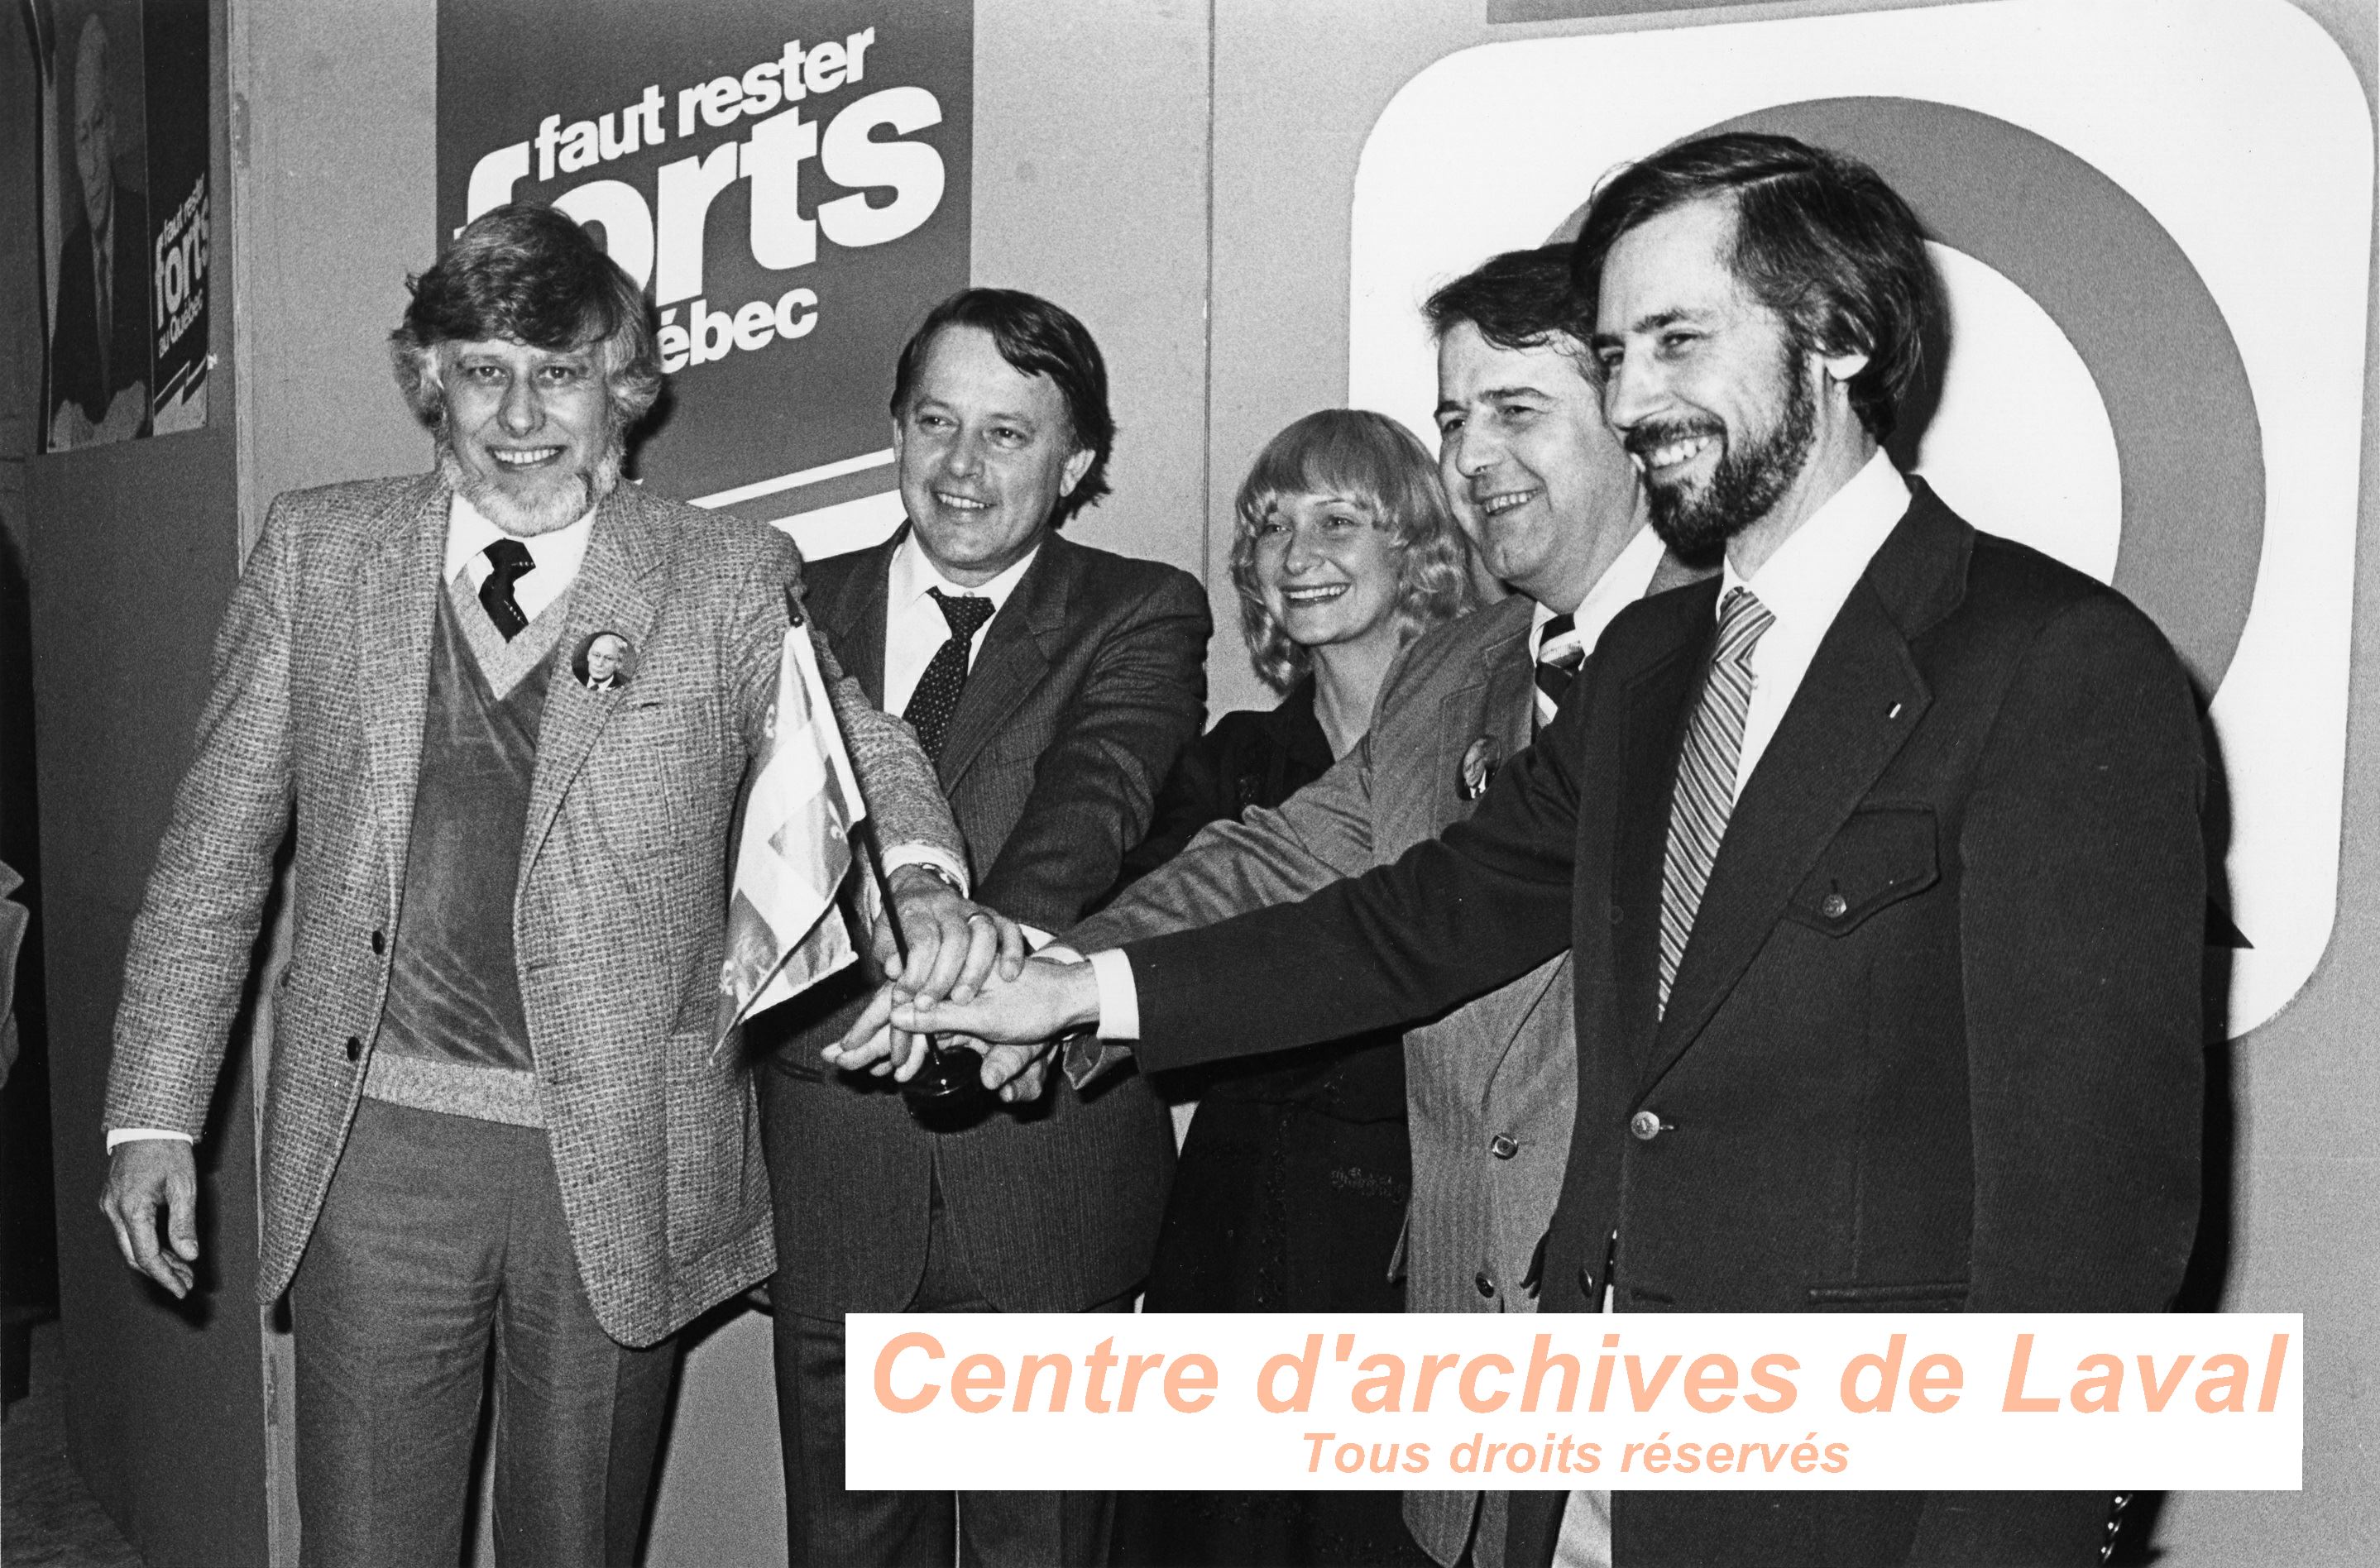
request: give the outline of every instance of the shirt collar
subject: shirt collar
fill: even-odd
[[[1663,559],[1666,549],[1649,525],[1643,525],[1591,587],[1572,614],[1573,627],[1580,633],[1582,650],[1591,655],[1604,632],[1621,610],[1644,596]],[[1534,604],[1530,635],[1533,654],[1542,645],[1545,627],[1557,612],[1540,601]]]
[[[1749,580],[1739,573],[1731,558],[1723,566],[1718,605],[1737,587],[1749,586],[1779,622],[1821,633],[1831,622],[1874,556],[1909,508],[1912,492],[1881,447],[1859,471],[1788,537]]]
[[[575,579],[589,542],[595,512],[594,508],[562,529],[518,540],[528,549],[533,564],[549,584],[558,585]],[[452,494],[445,551],[443,579],[450,582],[492,543],[508,537],[458,491]]]
[[[924,552],[913,525],[896,549],[888,574],[888,615],[896,615],[914,607],[930,589],[939,588],[948,597],[976,596],[990,600],[996,616],[1039,553],[1038,543],[1021,559],[985,584],[972,588],[963,587],[945,577]]]

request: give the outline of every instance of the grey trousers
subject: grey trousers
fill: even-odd
[[[404,1568],[459,1562],[485,1370],[492,1347],[495,1357],[493,1532],[500,1565],[629,1563],[636,1554],[675,1362],[674,1342],[641,1350],[620,1346],[597,1323],[579,1278],[545,1132],[363,1100],[290,1295],[296,1353],[298,1482],[303,1562],[309,1568],[368,1564]]]
[[[881,1565],[885,1568],[946,1568],[955,1561],[968,1568],[1101,1568],[1108,1559],[1114,1498],[1108,1492],[965,1492],[853,1491],[844,1490],[844,1330],[841,1321],[801,1316],[780,1299],[773,1311],[776,1381],[787,1499],[789,1561],[795,1564]],[[984,1297],[949,1228],[937,1177],[923,1274],[910,1310],[986,1312],[997,1310]],[[1092,1310],[1129,1310],[1127,1296]]]

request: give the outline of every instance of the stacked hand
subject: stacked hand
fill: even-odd
[[[1099,1016],[1097,983],[1088,963],[1036,958],[1013,966],[1005,962],[973,983],[939,995],[895,982],[881,989],[840,1043],[822,1053],[831,1063],[849,1070],[864,1067],[905,1081],[923,1064],[926,1035],[984,1053],[980,1081],[1012,1104],[1038,1098],[1055,1045],[1060,1036],[1095,1023]]]

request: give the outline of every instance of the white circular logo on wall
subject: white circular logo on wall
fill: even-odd
[[[1495,253],[1568,235],[1598,177],[1677,139],[1720,127],[1785,131],[1876,164],[1925,221],[1951,304],[1951,349],[1912,462],[1961,515],[2119,586],[2157,620],[2201,682],[2220,774],[2210,804],[2222,861],[2208,914],[2211,975],[2228,981],[2227,1034],[2235,1038],[2278,1013],[2315,970],[2336,917],[2370,258],[2373,125],[2355,73],[2314,21],[2278,0],[2010,0],[2007,3],[1489,44],[1447,57],[1409,81],[1373,127],[1357,175],[1352,223],[1350,403],[1391,413],[1431,440],[1432,348],[1417,308],[1432,289]]]

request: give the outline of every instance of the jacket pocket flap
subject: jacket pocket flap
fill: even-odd
[[[1815,1285],[1806,1288],[1810,1309],[1820,1311],[1959,1310],[1964,1306],[1970,1288],[1967,1281]]]
[[[1788,904],[1789,917],[1829,935],[1846,935],[1879,910],[1933,886],[1939,878],[1935,815],[1929,806],[1907,805],[1863,807],[1848,819]]]

